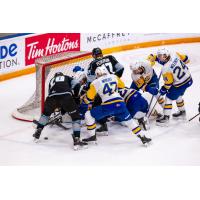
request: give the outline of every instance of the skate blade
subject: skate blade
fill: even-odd
[[[76,151],[83,150],[88,148],[88,144],[86,147],[86,145],[82,146],[77,145],[73,147],[74,151]]]
[[[172,116],[174,120],[178,120],[187,121],[186,115],[185,117],[176,117]]]
[[[149,142],[142,145],[147,148],[148,147],[149,147],[153,144],[152,141]]]
[[[91,145],[97,145],[98,144],[97,140],[95,141],[88,141],[87,143]]]
[[[169,125],[169,123],[162,123],[156,122],[156,125],[162,127],[168,127]]]
[[[103,131],[105,132],[97,132],[95,133],[99,136],[108,136],[108,131]]]
[[[39,143],[39,139],[35,138],[33,140],[34,143]]]

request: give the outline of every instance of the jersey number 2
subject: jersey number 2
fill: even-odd
[[[110,95],[114,93],[117,89],[117,83],[115,82],[109,82],[111,83],[106,83],[104,86],[103,90],[103,94],[109,94]]]
[[[177,78],[180,80],[184,77],[186,73],[183,71],[186,69],[188,69],[186,65],[181,61],[180,61],[182,68],[180,66],[176,66],[173,71],[174,73],[175,75],[177,70]]]

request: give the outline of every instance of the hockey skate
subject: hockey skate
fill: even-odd
[[[82,139],[83,142],[85,142],[93,144],[97,144],[97,139],[96,134],[92,136],[87,138]]]
[[[137,136],[145,146],[149,146],[147,145],[153,140],[151,138],[147,138],[144,134],[144,136],[141,136],[139,133]]]
[[[99,135],[104,136],[108,136],[108,128],[106,123],[103,123],[103,125],[102,123],[100,127],[96,129],[96,134]]]
[[[144,117],[141,117],[143,118],[138,119],[138,123],[141,129],[145,130],[146,131],[150,129],[148,118]]]
[[[186,111],[178,111],[172,115],[174,119],[179,119],[186,120]]]
[[[72,135],[74,143],[74,147],[73,147],[75,151],[82,149],[84,149],[88,148],[88,144],[85,142],[81,141],[79,137],[74,137],[76,136]]]
[[[167,126],[168,126],[169,122],[169,116],[165,115],[163,115],[163,116],[157,119],[156,121],[156,125],[160,126],[164,126],[162,127]]]
[[[34,139],[35,140],[33,141],[37,143],[39,140],[42,130],[42,128],[38,128],[33,135]]]

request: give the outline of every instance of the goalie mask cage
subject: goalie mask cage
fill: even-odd
[[[56,54],[50,56],[42,57],[40,58],[35,61],[36,73],[36,88],[34,93],[28,100],[25,104],[13,111],[12,116],[16,119],[24,121],[32,122],[34,119],[38,119],[44,108],[44,103],[46,98],[48,94],[48,88],[49,82],[56,72],[62,72],[64,75],[73,76],[73,69],[75,66],[79,66],[87,70],[88,67],[90,62],[92,61],[91,52],[66,52],[62,53]]]

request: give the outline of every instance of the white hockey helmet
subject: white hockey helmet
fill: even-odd
[[[130,64],[130,67],[131,71],[138,69],[139,67],[143,67],[147,65],[148,65],[148,61],[144,59],[140,59],[142,60],[138,60],[133,63]]]
[[[102,67],[97,67],[97,70],[96,68],[95,73],[96,77],[100,77],[101,76],[109,74],[108,73],[108,71],[106,67],[104,66],[100,66]]]
[[[169,55],[170,57],[170,51],[166,48],[160,48],[159,50],[158,48],[157,55],[164,55],[168,57]]]

